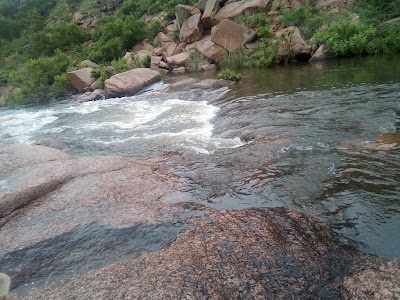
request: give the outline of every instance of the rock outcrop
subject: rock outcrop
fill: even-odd
[[[251,13],[263,12],[268,13],[272,4],[272,0],[241,0],[243,1],[235,2],[231,3],[224,6],[218,11],[214,18],[218,22],[224,19],[236,20],[240,16],[246,13],[246,12]]]
[[[323,44],[323,45],[320,46],[312,56],[309,61],[312,62],[316,62],[325,60],[331,58],[335,57],[335,55],[329,46]]]
[[[177,27],[180,31],[183,24],[187,19],[196,14],[200,14],[200,10],[197,8],[196,7],[179,4],[175,7],[175,12]]]
[[[190,57],[189,53],[185,52],[169,57],[167,57],[167,63],[171,65],[179,65],[177,66],[185,65],[185,64],[189,58]]]
[[[211,35],[206,35],[208,36],[204,36],[201,40],[196,43],[196,48],[200,53],[206,57],[211,61],[215,62],[228,55],[228,52],[222,47],[214,43],[211,39]]]
[[[202,24],[201,21],[201,13],[193,15],[184,21],[181,28],[179,37],[181,42],[190,43],[196,42],[202,38],[204,29]]]
[[[94,78],[91,76],[92,68],[84,68],[75,71],[69,72],[67,73],[67,77],[70,83],[78,92],[79,93],[83,91],[89,87],[94,82]]]
[[[72,298],[93,299],[169,299],[190,298],[201,299],[205,298],[220,299],[317,299],[323,294],[335,299],[340,299],[341,286],[337,283],[345,276],[350,275],[361,263],[372,268],[378,260],[337,244],[333,233],[325,226],[299,213],[279,209],[251,209],[236,211],[204,212],[202,217],[192,218],[186,230],[179,235],[174,243],[164,249],[150,253],[145,253],[136,258],[108,265],[100,269],[90,271],[67,280],[62,280],[33,290],[21,296],[14,296],[10,299],[63,299],[64,294]],[[389,290],[394,291],[399,286],[394,278],[394,286],[389,286]]]
[[[281,60],[289,60],[292,58],[307,59],[307,60],[311,57],[311,53],[312,47],[306,43],[301,34],[298,28],[293,26],[284,29],[276,32],[276,36],[281,39],[281,41],[278,50],[278,55]]]
[[[209,30],[212,28],[214,21],[214,17],[217,12],[219,9],[219,0],[208,0],[206,4],[203,15],[202,14],[201,20],[205,30]]]
[[[256,33],[252,30],[227,19],[223,19],[219,24],[212,28],[211,35],[211,41],[218,45],[219,45],[231,53],[239,51],[243,47],[245,43],[252,40],[256,37]]]
[[[149,68],[137,68],[126,72],[117,74],[106,80],[104,84],[105,86],[105,92],[107,96],[126,95],[134,94],[138,92],[147,86],[160,80],[162,75],[158,72]]]

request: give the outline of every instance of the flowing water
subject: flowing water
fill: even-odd
[[[283,206],[305,212],[331,224],[335,230],[356,241],[360,250],[390,258],[400,256],[400,149],[385,150],[368,147],[381,133],[395,133],[400,131],[400,57],[369,57],[354,59],[334,60],[314,65],[307,64],[243,71],[243,82],[227,89],[211,90],[195,90],[171,93],[162,93],[163,84],[154,86],[152,90],[137,96],[80,103],[67,101],[32,107],[0,110],[0,138],[2,142],[19,143],[34,143],[46,140],[62,141],[68,145],[67,151],[76,155],[101,155],[114,154],[138,157],[159,155],[174,151],[182,154],[182,161],[171,164],[171,171],[187,179],[187,188],[162,201],[169,202],[188,201],[202,203],[217,209],[239,209],[249,207],[270,207]]]

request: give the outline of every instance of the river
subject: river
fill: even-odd
[[[197,90],[169,93],[161,92],[167,84],[158,84],[138,96],[79,103],[68,101],[54,102],[39,106],[0,110],[0,141],[8,143],[34,143],[46,140],[62,141],[68,145],[66,151],[78,156],[97,155],[118,155],[138,157],[156,156],[172,152],[182,154],[182,162],[171,164],[170,171],[186,179],[191,188],[161,201],[167,202],[188,201],[204,204],[216,209],[239,209],[253,207],[277,207],[282,206],[304,212],[332,225],[336,231],[356,242],[359,250],[388,258],[400,257],[400,149],[380,150],[368,147],[381,133],[395,133],[400,131],[400,57],[381,56],[334,60],[318,64],[301,64],[263,69],[242,70],[243,81],[227,89],[211,90]]]

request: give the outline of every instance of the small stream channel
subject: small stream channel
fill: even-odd
[[[400,57],[381,56],[334,60],[314,65],[304,64],[276,67],[264,70],[246,70],[242,72],[243,82],[224,90],[195,90],[171,93],[162,92],[163,85],[156,85],[153,90],[137,96],[83,103],[66,101],[39,106],[13,109],[0,109],[0,141],[8,143],[34,143],[46,140],[62,141],[68,145],[66,151],[78,156],[97,155],[118,155],[138,157],[154,156],[174,152],[182,153],[182,161],[170,163],[170,171],[185,178],[187,187],[160,201],[171,203],[188,201],[203,204],[216,209],[240,209],[252,207],[285,207],[305,212],[331,224],[336,231],[357,242],[360,250],[388,258],[400,257],[400,149],[381,150],[365,147],[383,133],[398,133],[400,129]],[[158,249],[162,246],[151,244],[151,249]],[[166,244],[174,239],[168,235]],[[117,246],[125,250],[124,245]]]

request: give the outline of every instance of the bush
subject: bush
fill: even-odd
[[[355,11],[360,17],[362,21],[368,24],[372,24],[376,25],[384,21],[392,19],[400,16],[400,4],[398,0],[384,0],[386,1],[378,0],[358,0],[356,6]]]
[[[333,20],[333,15],[327,14],[322,15],[319,9],[314,6],[310,5],[302,5],[292,10],[284,9],[283,12],[283,23],[285,27],[294,26],[299,27],[300,30],[304,38],[310,39],[317,30],[325,23],[329,23]]]
[[[278,48],[281,41],[281,39],[279,38],[273,37],[271,38],[263,39],[260,43],[257,50],[255,52],[252,56],[252,60],[254,65],[259,68],[268,67],[274,63],[278,63],[277,58]]]
[[[107,41],[98,42],[93,49],[89,55],[89,59],[97,63],[107,63],[120,57],[122,53],[123,50],[121,40],[118,38],[114,38]]]
[[[267,15],[264,13],[259,13],[255,14],[246,12],[244,15],[240,16],[238,21],[245,26],[251,28],[258,28],[267,25]]]
[[[367,52],[371,54],[392,53],[400,53],[400,21],[396,22],[384,23],[377,28],[377,32],[375,36],[372,40],[367,43]]]
[[[53,55],[57,49],[64,51],[68,51],[72,49],[75,45],[81,44],[89,39],[90,35],[81,27],[73,23],[60,22],[54,25],[47,26],[41,31],[35,34],[32,39],[31,45],[31,49],[32,57],[49,56]]]
[[[226,68],[222,70],[218,73],[218,76],[220,79],[229,80],[233,81],[238,82],[241,80],[241,74],[230,69]]]
[[[151,39],[158,33],[161,28],[161,23],[156,21],[146,25],[144,21],[135,19],[133,16],[129,16],[124,19],[113,16],[114,17],[107,17],[103,18],[94,37],[96,44],[89,58],[97,63],[108,63],[114,60],[118,60],[124,50],[129,49],[146,38]]]
[[[68,89],[68,85],[65,73],[70,65],[70,60],[68,56],[60,51],[57,50],[55,56],[51,57],[42,57],[38,59],[32,59],[27,61],[21,71],[13,74],[15,78],[9,78],[9,84],[20,87],[18,91],[9,95],[6,99],[8,105],[30,103],[44,101],[45,99],[43,96],[48,94],[50,90],[57,93],[64,92]]]
[[[376,33],[376,29],[372,26],[363,24],[359,22],[354,22],[346,18],[333,23],[326,29],[317,32],[314,37],[313,40],[317,45],[326,44],[330,46],[336,54],[340,56],[355,55],[360,55],[367,52],[367,45],[369,41],[373,39]]]
[[[250,60],[247,54],[243,51],[238,51],[240,52],[233,53],[229,53],[229,55],[224,57],[218,62],[219,66],[223,69],[238,69],[246,67],[251,67],[252,65]]]
[[[207,58],[198,51],[197,50],[190,53],[190,56],[186,64],[186,67],[188,71],[193,72],[198,71],[198,68],[199,64],[203,64],[208,63],[208,62]]]

